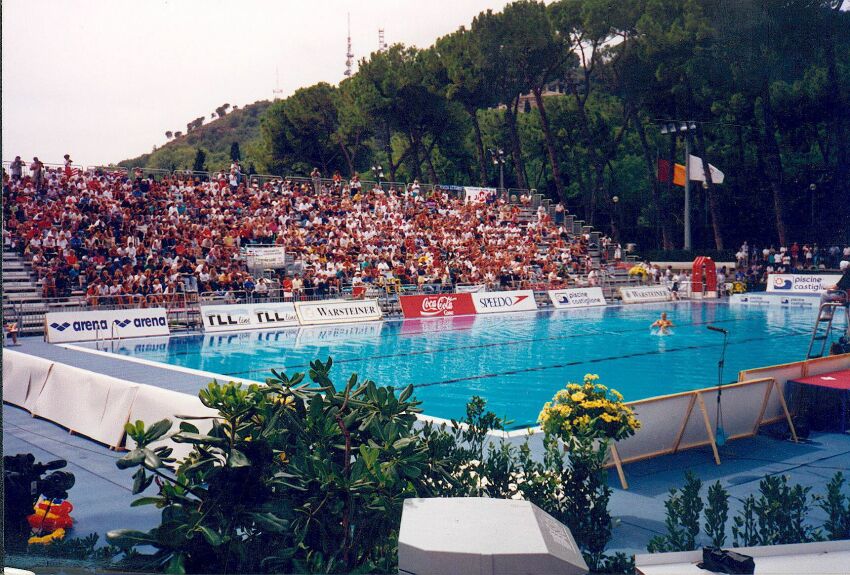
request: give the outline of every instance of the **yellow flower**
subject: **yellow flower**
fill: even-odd
[[[615,397],[618,401],[622,401],[623,400],[623,396],[616,390],[613,389],[609,391],[611,391],[611,395]]]
[[[601,416],[600,417],[603,421],[610,422],[618,421],[618,418],[609,414],[605,412],[599,415]]]
[[[278,459],[283,463],[288,463],[288,457],[285,451],[283,451],[278,455]]]
[[[572,401],[576,402],[580,402],[585,399],[586,395],[584,392],[580,391],[573,393],[570,397]]]
[[[573,390],[573,391],[581,389],[581,386],[578,384],[574,383],[570,383],[568,384],[567,385],[567,389]]]
[[[48,544],[55,540],[60,540],[64,538],[65,532],[64,528],[59,528],[49,534],[39,537],[32,536],[28,540],[28,544]]]

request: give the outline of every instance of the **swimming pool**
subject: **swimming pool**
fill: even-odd
[[[722,335],[705,329],[709,323],[730,330],[724,381],[736,381],[738,370],[804,359],[816,310],[811,308],[737,306],[720,303],[675,302],[671,303],[433,319],[396,321],[262,331],[153,338],[98,344],[98,349],[187,368],[260,381],[274,368],[290,373],[308,370],[311,359],[333,357],[335,380],[341,383],[353,372],[382,384],[403,387],[411,382],[426,414],[447,418],[462,418],[466,403],[474,394],[487,398],[489,409],[513,421],[512,428],[534,423],[542,405],[568,381],[580,381],[586,372],[600,375],[600,382],[621,391],[627,401],[716,385],[716,364],[722,345]],[[664,310],[676,326],[670,336],[653,335],[648,327]]]

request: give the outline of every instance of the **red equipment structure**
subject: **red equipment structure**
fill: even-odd
[[[717,297],[717,288],[716,265],[710,257],[702,256],[698,256],[694,261],[692,267],[691,293],[693,298],[698,298],[702,297],[709,298],[713,298]]]

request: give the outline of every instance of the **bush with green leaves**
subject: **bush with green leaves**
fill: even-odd
[[[846,481],[842,473],[838,471],[828,483],[825,495],[812,495],[810,487],[789,484],[788,476],[766,476],[759,482],[759,493],[749,495],[741,500],[742,508],[732,520],[731,529],[734,547],[773,545],[811,542],[825,539],[836,540],[850,538],[850,496],[844,493]],[[684,487],[680,490],[671,489],[669,498],[665,503],[667,532],[652,539],[648,547],[649,552],[684,551],[696,549],[699,545],[699,513],[704,507],[699,494],[701,482],[688,471]],[[729,514],[729,494],[718,481],[709,487],[704,512],[704,534],[712,546],[723,547],[727,541],[726,527]],[[808,517],[812,503],[826,513],[827,519],[821,526],[812,525]]]
[[[395,572],[401,512],[404,500],[411,497],[481,496],[529,500],[569,526],[590,565],[599,572],[620,572],[631,569],[631,558],[603,553],[612,533],[607,506],[611,491],[600,479],[603,453],[587,444],[588,452],[566,455],[556,436],[546,436],[543,460],[533,458],[528,442],[517,446],[492,438],[491,431],[504,429],[505,422],[486,409],[486,401],[475,396],[468,405],[465,421],[448,424],[418,423],[419,408],[410,386],[401,392],[352,375],[342,390],[330,381],[331,360],[311,363],[309,384],[302,373],[288,377],[276,372],[265,386],[212,383],[198,394],[203,404],[217,411],[208,433],[203,433],[186,417],[170,439],[193,446],[190,454],[178,463],[169,448],[156,445],[172,428],[169,421],[127,424],[127,432],[137,447],[118,462],[120,467],[134,469],[134,493],[141,493],[155,481],[159,493],[136,500],[133,505],[155,505],[162,510],[162,524],[147,532],[120,530],[108,533],[109,542],[126,550],[151,545],[153,553],[134,552],[134,567],[171,572]]]
[[[192,453],[180,463],[173,461],[167,448],[151,446],[171,427],[170,421],[157,422],[146,430],[141,423],[127,425],[127,432],[138,446],[118,462],[120,467],[135,468],[134,493],[141,493],[155,478],[159,494],[139,499],[133,505],[153,504],[162,510],[162,524],[148,532],[121,530],[108,533],[109,542],[125,549],[148,544],[157,550],[146,558],[150,567],[173,572],[392,572],[395,568],[398,530],[403,502],[408,497],[438,495],[434,485],[453,483],[414,426],[419,410],[409,387],[397,395],[392,387],[383,388],[352,376],[341,390],[330,381],[331,359],[326,362],[312,361],[309,376],[315,386],[305,383],[303,373],[289,377],[278,373],[264,385],[211,384],[199,394],[202,403],[218,412],[208,433],[200,433],[197,427],[184,419],[172,440],[193,445]]]

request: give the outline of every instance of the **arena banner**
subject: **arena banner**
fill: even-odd
[[[484,292],[471,294],[476,309],[476,313],[481,314],[518,311],[533,311],[537,310],[537,305],[532,290],[519,290],[515,291],[493,292]]]
[[[669,288],[662,286],[641,286],[637,287],[623,287],[619,288],[620,293],[624,304],[640,303],[659,302],[668,301],[672,300],[672,294]]]
[[[477,284],[473,285],[460,285],[456,286],[457,293],[475,293],[485,291],[486,287],[484,284]]]
[[[465,193],[465,203],[479,203],[486,202],[489,197],[496,194],[496,188],[468,187],[464,187]]]
[[[263,329],[294,326],[299,326],[294,304],[290,302],[277,302],[273,303],[262,303],[201,306],[201,317],[205,333],[240,330]]]
[[[286,255],[285,246],[248,246],[242,249],[245,256],[247,267],[253,269],[277,269],[286,267]]]
[[[813,293],[820,294],[825,292],[828,287],[836,284],[842,275],[791,274],[770,274],[768,278],[767,288],[767,292],[793,293]]]
[[[574,288],[558,290],[550,290],[548,294],[555,308],[560,309],[601,306],[608,304],[600,287],[590,287],[588,288]]]
[[[165,308],[149,308],[147,309],[113,310],[104,310],[69,312],[54,312],[45,314],[45,336],[48,343],[58,343],[107,339],[170,335],[170,331]]]
[[[301,325],[313,325],[343,323],[351,323],[382,320],[383,315],[379,303],[374,299],[366,299],[362,300],[332,300],[301,302],[296,302],[295,307],[298,318]]]
[[[795,306],[818,307],[821,298],[810,295],[799,295],[795,296],[779,294],[774,295],[762,293],[760,294],[747,293],[743,294],[732,294],[729,299],[730,304],[768,305],[775,306]]]
[[[476,314],[476,308],[473,301],[473,296],[469,293],[453,293],[449,294],[401,296],[400,301],[404,318],[429,318]]]

